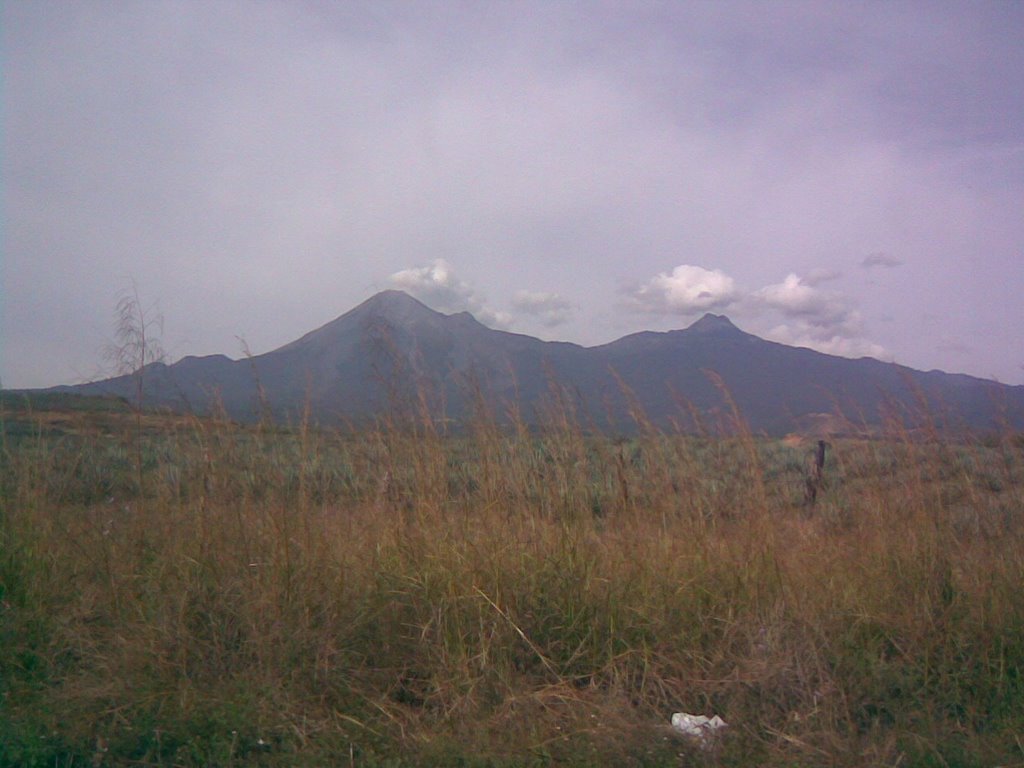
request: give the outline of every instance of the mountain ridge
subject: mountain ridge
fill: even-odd
[[[468,312],[444,315],[401,291],[380,292],[327,323],[271,351],[239,360],[220,355],[185,357],[171,365],[153,364],[143,370],[147,404],[202,411],[222,408],[238,420],[258,419],[267,404],[278,418],[294,418],[306,409],[320,422],[372,420],[399,404],[426,402],[436,415],[458,422],[471,416],[474,399],[482,397],[496,414],[503,414],[513,402],[529,421],[542,421],[545,404],[559,388],[570,393],[595,426],[626,430],[638,403],[652,422],[668,427],[685,421],[692,430],[727,421],[725,388],[752,430],[775,434],[794,430],[810,414],[848,412],[867,429],[896,417],[907,423],[921,405],[956,425],[985,429],[997,427],[1002,413],[1016,429],[1024,426],[1024,389],[959,374],[923,372],[870,358],[848,359],[764,340],[735,326],[727,316],[707,313],[687,328],[662,332],[642,331],[590,348],[487,328]],[[136,382],[132,375],[44,390],[134,397]]]

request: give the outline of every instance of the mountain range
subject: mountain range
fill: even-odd
[[[466,312],[448,315],[437,312],[401,291],[383,291],[325,325],[271,352],[236,360],[221,355],[186,357],[171,365],[152,363],[142,370],[144,405],[202,412],[219,409],[244,422],[266,415],[293,421],[305,413],[320,423],[360,422],[410,407],[458,425],[483,406],[501,422],[514,410],[529,424],[551,417],[551,409],[572,410],[582,425],[629,432],[644,418],[657,426],[716,431],[735,429],[737,413],[751,430],[768,434],[871,431],[896,419],[903,427],[934,423],[944,427],[981,429],[1024,428],[1024,386],[1008,386],[966,375],[919,371],[869,358],[849,359],[767,341],[740,330],[725,316],[707,314],[684,330],[637,333],[600,346],[587,347],[490,329]],[[126,375],[89,383],[49,388],[53,391],[137,398],[137,375]]]

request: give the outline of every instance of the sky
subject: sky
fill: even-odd
[[[346,312],[380,290],[400,287],[441,312],[469,311],[490,327],[587,345],[603,344],[635,331],[683,328],[711,311],[764,338],[852,357],[867,355],[925,370],[939,369],[1024,385],[1024,2],[602,2],[202,0],[119,2],[4,0],[2,7],[0,378],[4,387],[43,387],[113,374],[106,351],[116,339],[116,306],[126,292],[135,294],[166,357],[269,352]]]

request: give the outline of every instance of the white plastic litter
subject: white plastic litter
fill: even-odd
[[[671,722],[673,729],[686,736],[693,738],[698,741],[704,746],[708,746],[711,740],[720,729],[727,727],[727,723],[717,715],[710,717],[679,712],[672,715]]]

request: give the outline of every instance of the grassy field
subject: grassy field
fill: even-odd
[[[70,409],[58,401],[31,410],[5,399],[0,470],[0,760],[3,766],[199,765],[290,765],[1009,766],[1024,762],[1024,438],[1013,434],[956,439],[894,429],[883,439],[832,439],[816,505],[804,503],[805,468],[814,446],[755,438],[738,430],[729,438],[680,436],[645,428],[629,439],[586,434],[565,409],[553,412],[545,430],[500,429],[484,414],[467,433],[444,437],[429,420],[407,419],[353,432],[229,424],[227,420],[132,414],[124,405]],[[706,749],[672,734],[666,724],[676,711],[721,715],[730,727]]]

